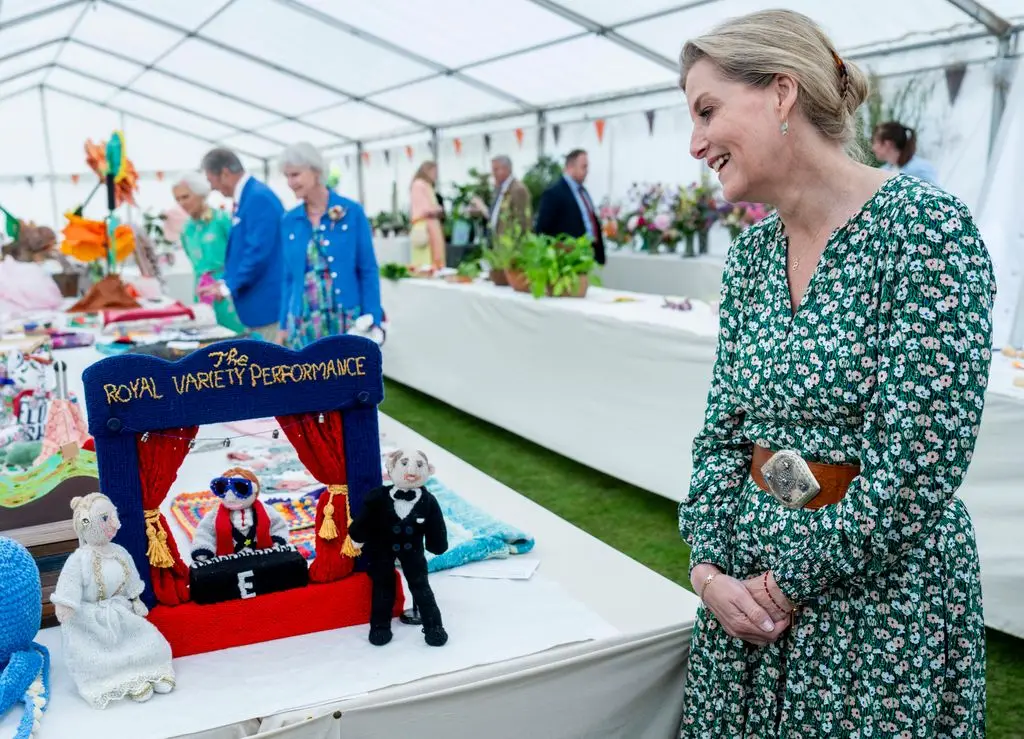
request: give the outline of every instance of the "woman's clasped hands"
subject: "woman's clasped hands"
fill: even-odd
[[[700,564],[692,571],[692,581],[698,589],[698,594],[728,634],[752,644],[762,646],[775,642],[791,624],[793,607],[780,591],[768,572],[767,587],[776,590],[771,595],[766,588],[766,578],[764,574],[745,580],[740,580],[727,575],[712,565]],[[713,574],[713,578],[708,582],[708,577]]]

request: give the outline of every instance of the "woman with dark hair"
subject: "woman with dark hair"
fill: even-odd
[[[938,177],[934,166],[926,160],[916,155],[917,137],[915,130],[895,121],[889,121],[877,125],[873,133],[872,148],[876,157],[884,162],[882,169],[895,170],[938,186]]]

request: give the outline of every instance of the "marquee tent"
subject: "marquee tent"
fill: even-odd
[[[517,168],[527,168],[542,153],[558,155],[577,145],[592,150],[590,187],[596,197],[621,197],[633,180],[691,181],[701,170],[687,155],[690,122],[677,83],[677,58],[683,41],[732,16],[775,5],[801,11],[819,20],[835,40],[840,53],[888,81],[919,74],[952,94],[935,94],[921,141],[952,188],[974,207],[981,190],[990,142],[1006,98],[1005,70],[1015,58],[1024,12],[1022,0],[922,0],[901,4],[878,0],[836,4],[807,0],[468,0],[342,2],[321,0],[0,0],[0,203],[19,216],[59,226],[61,212],[81,200],[93,185],[81,149],[86,138],[103,139],[115,128],[125,129],[130,156],[142,174],[142,207],[169,205],[169,176],[196,167],[203,152],[216,143],[233,147],[290,202],[273,162],[285,145],[302,140],[323,148],[342,170],[343,186],[374,212],[402,204],[413,169],[426,157],[438,159],[445,183],[460,179],[498,153],[510,154]]]

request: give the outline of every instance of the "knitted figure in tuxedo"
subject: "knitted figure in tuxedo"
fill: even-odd
[[[216,506],[203,517],[197,527],[193,538],[191,554],[194,561],[251,550],[264,549],[288,543],[288,526],[283,517],[271,506],[265,506],[257,499],[260,489],[259,481],[251,471],[240,468],[233,468],[211,481],[211,490],[220,500]]]
[[[439,504],[424,485],[435,470],[422,451],[399,450],[389,455],[386,464],[391,483],[372,490],[364,499],[362,510],[349,526],[349,537],[353,546],[364,556],[372,583],[372,598],[369,641],[378,647],[386,644],[392,639],[391,616],[395,600],[394,564],[396,560],[400,563],[412,597],[421,614],[425,641],[429,646],[443,646],[449,638],[442,625],[441,614],[429,584],[424,548],[437,556],[448,549],[447,529]]]

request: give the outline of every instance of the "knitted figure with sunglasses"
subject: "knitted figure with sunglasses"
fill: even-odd
[[[196,529],[193,540],[191,554],[194,562],[249,550],[265,549],[288,543],[288,526],[283,517],[271,506],[265,506],[257,499],[261,488],[258,479],[251,471],[240,468],[232,468],[211,481],[211,491],[220,499],[216,507],[204,515]]]

